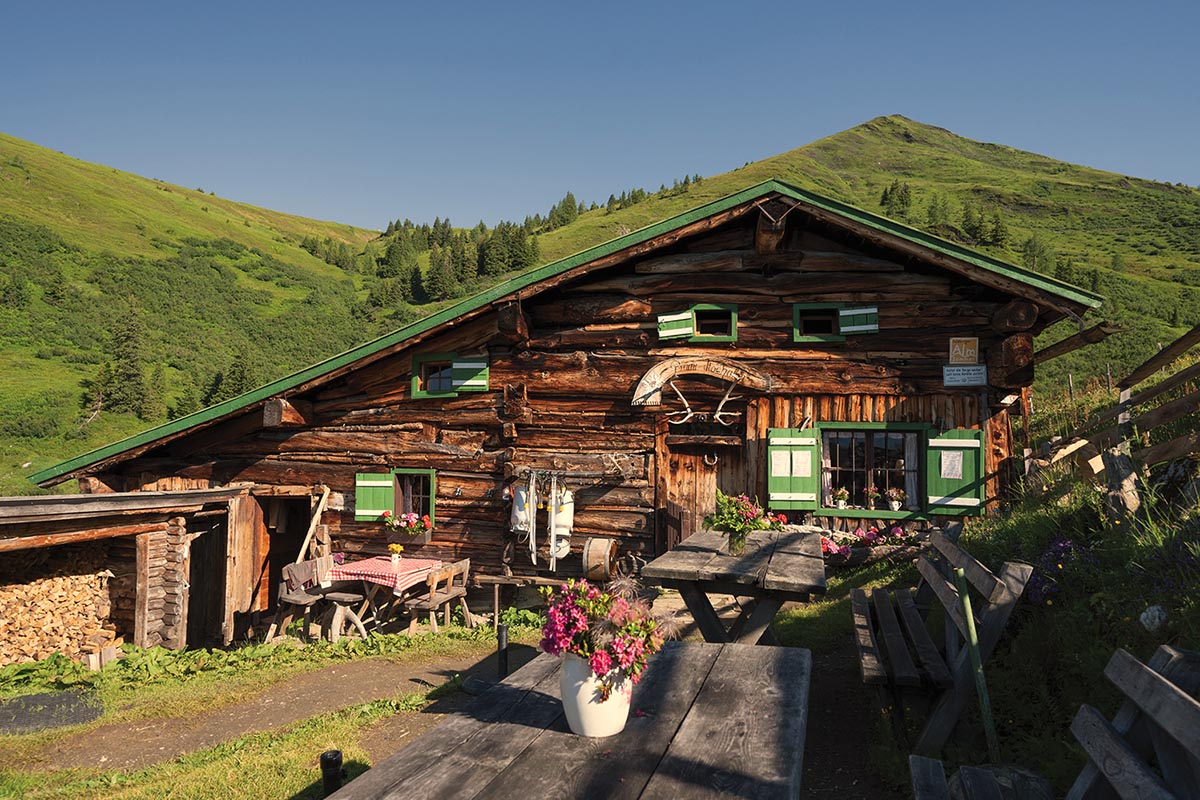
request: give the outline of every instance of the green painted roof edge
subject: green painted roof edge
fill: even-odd
[[[1099,307],[1101,297],[1067,284],[991,258],[847,204],[841,203],[773,179],[769,179],[703,205],[521,274],[450,306],[430,316],[241,395],[78,456],[27,476],[32,483],[41,484],[126,451],[236,412],[419,334],[537,282],[768,194],[776,192],[854,220],[945,254],[1089,307]]]

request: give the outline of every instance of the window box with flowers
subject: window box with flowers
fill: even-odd
[[[829,532],[821,537],[822,554],[828,566],[852,566],[886,560],[913,559],[924,546],[925,534],[910,532],[898,525],[882,531],[874,526],[864,529],[860,527],[849,533]]]

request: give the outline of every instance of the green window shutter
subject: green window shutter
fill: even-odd
[[[778,510],[814,509],[818,508],[820,477],[820,465],[817,434],[812,430],[785,428],[768,430],[768,504],[771,509]]]
[[[480,392],[489,390],[489,363],[486,355],[480,356],[455,358],[452,363],[452,383],[455,391],[476,391]]]
[[[689,338],[694,334],[694,324],[692,310],[683,312],[661,315],[657,317],[659,340],[666,339]]]
[[[394,511],[395,499],[395,487],[393,475],[389,472],[378,474],[368,473],[355,475],[355,521],[379,521],[384,511]]]
[[[877,307],[869,307],[839,308],[839,332],[843,335],[853,335],[871,333],[877,333],[879,329]]]
[[[931,436],[927,439],[926,462],[926,493],[929,514],[974,515],[982,512],[985,488],[983,461],[983,434],[982,430],[958,429]]]

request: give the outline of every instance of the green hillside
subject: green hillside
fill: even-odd
[[[219,374],[254,383],[314,361],[363,339],[363,326],[352,316],[362,277],[315,257],[299,246],[307,238],[344,243],[358,253],[376,232],[273,212],[76,159],[0,133],[0,494],[24,493],[33,489],[23,478],[29,471],[162,421],[170,407],[202,397]],[[121,341],[131,316],[141,324],[140,366],[159,394],[142,415],[103,412],[93,417],[82,395],[106,362],[119,361]],[[231,379],[224,391],[237,388]]]
[[[533,264],[552,261],[772,177],[802,186],[1100,292],[1110,300],[1096,317],[1123,322],[1132,332],[1039,367],[1039,387],[1049,389],[1072,372],[1078,385],[1106,370],[1121,374],[1200,319],[1200,191],[1077,166],[1006,147],[967,140],[945,130],[891,115],[717,176],[685,180],[655,193],[632,189],[589,211],[569,193],[544,217],[465,230],[444,221],[387,223],[386,234],[272,212],[85,162],[0,134],[0,495],[32,491],[23,476],[186,411],[280,377],[447,305]],[[1043,346],[1074,331],[1062,322],[1042,337]]]

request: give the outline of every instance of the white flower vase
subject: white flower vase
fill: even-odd
[[[845,509],[847,505],[847,501],[839,499],[835,501],[837,509]]]
[[[567,652],[563,658],[560,674],[560,690],[563,708],[571,731],[578,735],[590,737],[604,737],[619,733],[626,725],[631,705],[632,685],[626,676],[613,685],[607,699],[601,700],[600,680],[593,672],[588,662],[579,656]]]
[[[889,506],[891,511],[896,512],[900,511],[902,508],[902,501],[898,500],[889,500]]]
[[[400,559],[400,554],[396,553],[391,553],[391,565],[393,570],[396,570],[398,568]]]

